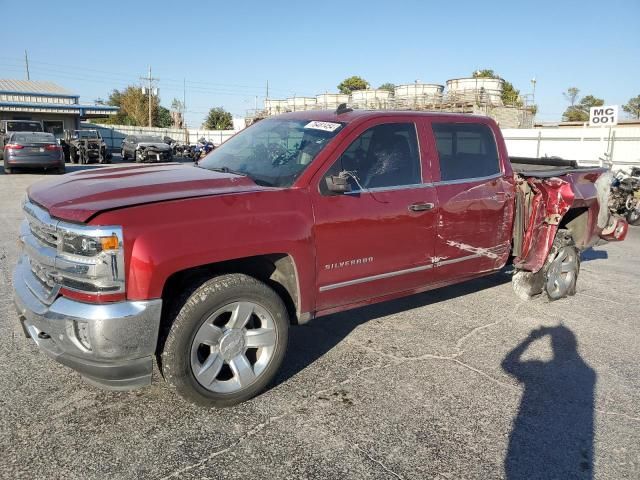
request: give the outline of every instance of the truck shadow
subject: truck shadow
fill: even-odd
[[[504,465],[506,478],[510,480],[560,478],[593,479],[594,397],[596,373],[580,356],[577,349],[578,345],[574,333],[563,325],[552,327],[544,327],[532,331],[527,338],[506,355],[502,363],[503,370],[523,384],[524,390],[517,416],[514,421]],[[554,357],[549,361],[525,360],[521,358],[531,344],[546,336],[550,337]]]
[[[511,276],[506,268],[498,273],[452,286],[441,288],[399,299],[334,314],[313,320],[307,325],[291,328],[289,332],[289,343],[287,356],[272,386],[278,385],[296,375],[336,346],[358,326],[375,319],[405,311],[434,304],[494,287],[511,281]]]

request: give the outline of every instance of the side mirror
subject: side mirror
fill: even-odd
[[[330,176],[326,177],[326,181],[327,187],[330,192],[337,193],[346,193],[351,191],[351,186],[348,181],[348,177],[344,175],[339,175],[337,176]]]

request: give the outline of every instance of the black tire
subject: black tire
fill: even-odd
[[[557,231],[552,247],[542,270],[544,275],[544,290],[549,300],[554,301],[569,296],[575,295],[580,266],[580,255],[571,234],[568,230],[561,229]]]
[[[284,358],[287,346],[289,320],[287,310],[282,300],[275,291],[265,284],[252,277],[242,274],[225,274],[195,285],[193,289],[185,294],[186,299],[177,302],[168,317],[176,316],[168,331],[163,345],[161,334],[159,363],[164,378],[183,398],[192,403],[208,407],[225,407],[234,405],[250,399],[265,389],[277,372]],[[197,345],[196,336],[203,324],[209,321],[212,314],[235,302],[249,302],[257,305],[270,315],[273,325],[275,340],[268,362],[248,385],[230,393],[221,393],[206,388],[197,380],[192,368],[192,345]],[[221,341],[218,355],[223,356],[223,345]],[[212,378],[214,383],[222,372]],[[249,356],[245,346],[243,356]]]
[[[56,171],[57,174],[65,174],[66,172],[66,167],[64,166],[60,166]]]

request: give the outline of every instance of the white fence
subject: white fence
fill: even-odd
[[[98,130],[107,145],[108,148],[114,151],[120,150],[123,139],[129,135],[148,135],[162,137],[169,137],[180,142],[185,142],[193,144],[203,137],[207,140],[212,142],[217,146],[235,134],[236,130],[213,130],[191,129],[180,129],[132,126],[120,125],[105,125],[90,123],[82,123],[80,128]]]
[[[502,129],[509,155],[514,156],[536,157],[545,156],[556,156],[577,161],[583,166],[607,166],[611,165],[614,170],[622,168],[627,169],[632,166],[640,166],[640,127],[570,127],[523,129]]]

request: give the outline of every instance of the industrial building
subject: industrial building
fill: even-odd
[[[117,114],[118,108],[113,106],[80,104],[79,96],[52,82],[46,81],[0,79],[0,120],[29,120],[42,121],[45,130],[61,137],[65,130],[79,129],[81,120],[104,117]]]
[[[395,86],[394,91],[379,89],[356,90],[349,95],[337,93],[327,93],[311,97],[295,97],[284,99],[265,99],[264,109],[249,112],[245,123],[249,124],[257,119],[292,111],[320,109],[335,109],[340,103],[345,103],[354,108],[374,110],[379,109],[435,111],[481,114],[493,117],[502,128],[529,128],[533,126],[534,112],[533,106],[527,104],[528,100],[527,96],[522,96],[507,104],[503,101],[502,94],[504,81],[499,78],[468,77],[447,80],[446,87],[440,84],[416,83]]]

